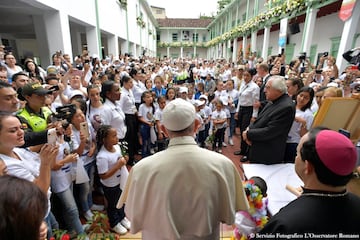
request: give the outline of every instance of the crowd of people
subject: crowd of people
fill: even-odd
[[[308,160],[307,155],[301,151],[303,137],[309,138],[312,123],[323,100],[328,97],[346,97],[360,93],[360,76],[359,65],[349,65],[344,72],[339,72],[333,56],[322,56],[317,65],[312,65],[306,57],[300,57],[286,64],[284,54],[269,57],[266,61],[255,55],[249,60],[244,59],[234,64],[224,59],[211,60],[201,59],[159,59],[143,56],[135,58],[128,55],[110,56],[103,59],[84,51],[72,61],[67,54],[57,52],[52,55],[53,64],[46,67],[39,66],[34,59],[26,58],[21,66],[12,52],[6,52],[0,62],[0,173],[15,176],[35,183],[47,197],[47,204],[39,213],[48,226],[47,238],[53,235],[51,229],[64,228],[74,236],[85,233],[80,217],[92,220],[94,210],[104,210],[104,206],[94,204],[92,193],[95,189],[104,196],[111,229],[119,234],[141,230],[151,239],[161,239],[157,227],[161,227],[163,235],[175,240],[181,236],[207,236],[199,239],[215,239],[219,222],[233,223],[235,211],[248,209],[243,189],[233,190],[242,184],[235,168],[222,153],[222,147],[234,144],[233,138],[237,128],[241,129],[239,151],[234,152],[242,162],[269,164],[284,163],[295,163],[301,154],[302,160]],[[205,215],[210,219],[207,228],[191,221],[185,222],[185,213],[199,217]],[[214,201],[205,206],[199,206],[197,202],[212,198],[217,194],[237,197],[227,201]],[[219,179],[201,179],[194,174],[200,169],[207,174],[214,174],[214,169],[218,169]],[[349,175],[349,168],[354,167],[351,162],[345,172],[334,174]],[[191,177],[179,180],[184,172],[190,173]],[[199,187],[207,193],[195,196]],[[190,193],[195,194],[192,203],[187,200]],[[178,205],[187,202],[187,212]],[[44,229],[35,232],[44,239]],[[209,212],[215,205],[218,212]],[[153,222],[159,213],[163,217]],[[168,210],[176,215],[167,216]],[[189,186],[183,193],[183,185]]]

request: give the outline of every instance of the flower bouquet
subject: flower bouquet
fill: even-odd
[[[123,141],[119,141],[118,144],[120,147],[121,153],[124,158],[128,161],[129,157],[128,152],[128,144],[124,139]]]
[[[234,231],[235,239],[240,240],[246,240],[252,237],[257,232],[261,230],[268,221],[267,210],[267,199],[264,199],[261,189],[255,184],[254,180],[250,179],[250,180],[243,182],[244,189],[249,203],[249,212],[244,211],[240,211],[236,213],[235,220],[235,227]]]

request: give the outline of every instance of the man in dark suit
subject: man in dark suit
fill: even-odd
[[[286,87],[285,79],[280,76],[271,76],[267,82],[264,91],[268,102],[255,121],[249,125],[248,129],[244,131],[242,135],[244,140],[251,146],[249,150],[248,158],[251,163],[272,164],[282,163],[285,151],[287,137],[295,116],[295,107],[291,99],[286,92],[287,88]]]

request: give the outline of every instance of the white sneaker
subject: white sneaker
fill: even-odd
[[[232,138],[228,138],[230,139],[228,141],[231,146],[235,146],[234,145]]]
[[[222,142],[222,146],[225,147],[228,145],[224,142]]]
[[[82,226],[84,231],[87,232],[89,229],[90,228],[90,224],[83,224]]]
[[[131,226],[131,222],[125,217],[125,218],[120,221],[122,222],[120,222],[122,226],[129,230],[130,230]]]
[[[220,149],[219,148],[218,153],[222,153],[222,149]]]
[[[92,220],[94,215],[93,214],[89,209],[88,211],[83,214],[83,215],[87,221],[91,221]]]
[[[150,154],[155,154],[155,151],[152,147],[150,150]]]
[[[127,229],[119,223],[114,227],[112,229],[113,231],[121,235],[123,235],[127,233]]]
[[[103,211],[104,209],[104,205],[93,204],[91,207],[91,210],[96,211]]]

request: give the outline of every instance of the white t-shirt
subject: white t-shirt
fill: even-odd
[[[154,114],[155,120],[160,121],[161,125],[162,123],[162,119],[163,109],[158,108],[155,112],[155,116]]]
[[[224,110],[218,111],[216,110],[212,112],[211,118],[212,120],[227,119],[227,116],[225,111]],[[220,129],[225,127],[226,125],[226,120],[224,123],[220,124],[216,124],[216,128]]]
[[[114,145],[116,152],[109,152],[103,145],[97,155],[96,164],[97,164],[98,172],[99,174],[103,174],[110,170],[115,165],[118,160],[122,155],[121,153],[120,146],[118,145]],[[120,184],[121,171],[119,168],[113,175],[106,179],[102,179],[100,178],[101,183],[108,187],[112,187],[116,186]]]
[[[104,105],[100,105],[102,106],[96,108],[89,105],[88,106],[87,113],[87,117],[92,126],[96,132],[103,123],[105,121],[103,120],[105,111],[104,109]]]
[[[140,105],[138,115],[139,117],[143,117],[145,120],[150,122],[154,120],[153,107],[149,106],[151,107],[146,106],[146,104],[144,103]]]
[[[65,163],[61,168],[61,169],[55,171],[51,171],[51,188],[54,193],[60,193],[70,188],[70,187],[72,183],[72,174],[71,176],[72,163]],[[56,162],[57,161],[63,160],[66,156],[70,154],[70,146],[68,142],[64,142],[60,144],[58,144],[59,148],[59,152],[56,158]]]
[[[294,121],[293,122],[293,123],[288,134],[287,143],[299,143],[301,138],[300,134],[301,128],[301,123]],[[302,111],[298,109],[296,109],[296,112],[295,117],[300,117],[305,119],[306,120],[307,130],[310,130],[314,117],[313,114],[310,109],[306,109],[305,111]]]
[[[94,137],[95,132],[90,123],[89,128],[89,137],[86,141],[85,147],[82,154],[79,154],[79,160],[81,160],[85,166],[89,164],[95,160],[95,156],[94,155],[90,157],[89,158],[88,154],[92,145],[92,142],[94,138],[95,140],[95,135]],[[77,149],[79,146],[81,142],[80,139],[80,133],[74,126],[73,128],[73,149]],[[75,165],[76,167],[76,162]]]
[[[14,148],[13,151],[18,155],[21,160],[13,158],[3,154],[0,154],[0,157],[4,162],[7,168],[7,174],[9,175],[18,177],[32,182],[39,176],[40,172],[40,159],[38,154],[30,151],[24,148]],[[47,192],[48,204],[48,209],[46,217],[50,211],[51,206],[50,201],[51,192],[49,187]]]
[[[198,131],[202,131],[205,130],[205,126],[204,121],[201,110],[200,111],[196,113],[196,117],[199,121],[201,125],[200,126],[198,130]]]

